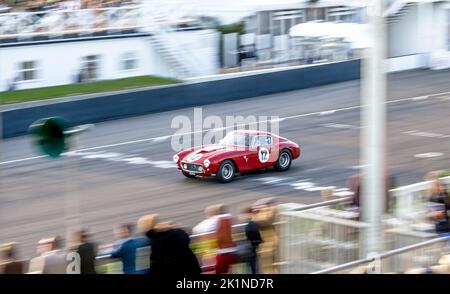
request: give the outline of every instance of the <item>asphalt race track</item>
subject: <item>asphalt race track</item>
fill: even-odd
[[[70,156],[55,160],[39,156],[33,148],[27,135],[2,141],[0,164],[0,212],[1,242],[16,241],[21,243],[21,254],[28,257],[33,256],[36,242],[44,235],[64,234],[66,212],[73,216],[77,210],[66,211],[67,204],[76,206],[78,200],[81,223],[96,232],[95,238],[102,242],[111,241],[113,225],[123,222],[135,222],[140,215],[159,212],[163,218],[190,227],[202,219],[205,205],[221,202],[229,204],[233,213],[240,207],[263,197],[274,196],[281,202],[313,203],[320,200],[320,189],[333,186],[343,192],[347,178],[359,170],[360,93],[359,80],[315,88],[218,104],[203,106],[203,118],[209,115],[280,116],[280,134],[300,144],[303,156],[294,163],[288,172],[281,173],[271,170],[245,175],[228,184],[219,184],[213,179],[186,179],[172,164],[171,137],[176,130],[171,128],[171,120],[178,115],[194,116],[192,108],[101,123],[79,137],[77,151]],[[450,168],[450,71],[415,71],[390,75],[389,80],[388,125],[388,160],[399,186],[422,180],[427,171]]]

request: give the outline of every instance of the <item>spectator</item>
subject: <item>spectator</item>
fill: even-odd
[[[133,226],[130,224],[122,224],[115,228],[114,233],[118,241],[114,245],[111,253],[111,257],[120,259],[122,263],[122,267],[123,273],[128,274],[136,274],[136,250],[139,246],[138,242],[132,237]]]
[[[143,248],[149,249],[150,243],[150,241],[145,234],[148,231],[151,224],[145,222],[146,218],[145,216],[139,219],[137,223],[137,230],[136,234],[134,238],[136,245],[136,259],[139,260],[144,257],[143,255],[148,255],[148,254],[144,253],[149,251],[141,251],[138,249],[145,249]],[[149,265],[146,265],[147,268],[143,269],[138,269],[138,265],[136,265],[136,273],[139,274],[148,274],[149,272],[149,268],[148,270]],[[147,258],[144,260],[148,261],[148,260],[147,256],[144,256]]]
[[[204,211],[206,216],[207,217],[192,229],[193,234],[196,236],[195,239],[197,243],[206,244],[201,248],[200,257],[200,262],[205,265],[214,265],[214,267],[207,271],[207,273],[213,273],[212,270],[215,272],[215,266],[216,261],[214,256],[210,254],[204,254],[202,253],[211,252],[217,250],[216,243],[216,234],[215,236],[216,230],[218,217],[218,205],[209,205]]]
[[[49,238],[41,239],[39,243],[37,252],[39,257],[34,258],[30,261],[29,272],[33,273],[50,274],[67,274],[67,269],[68,263],[66,259],[66,254],[63,249],[63,244],[62,239],[58,236]]]
[[[245,224],[245,231],[246,239],[250,242],[251,246],[251,250],[250,255],[248,261],[249,266],[253,275],[258,273],[257,262],[257,250],[259,246],[263,241],[260,234],[260,227],[257,223],[252,220],[253,210],[249,205],[241,210],[241,218]]]
[[[8,87],[7,91],[12,91],[16,90],[16,79],[18,78],[14,78],[14,79],[8,82]]]
[[[232,239],[232,218],[230,214],[226,213],[226,207],[222,204],[208,206],[205,211],[207,218],[192,229],[195,234],[205,234],[210,238],[217,241],[217,247],[218,247],[215,264],[215,273],[220,274],[229,273],[231,266],[236,260],[235,252],[237,249]]]
[[[216,257],[216,264],[215,268],[216,274],[224,274],[229,273],[231,269],[231,265],[235,263],[236,259],[235,254],[236,248],[232,238],[232,231],[233,219],[231,215],[227,212],[227,208],[222,204],[217,205],[217,225],[216,230],[218,251]]]
[[[75,238],[77,245],[75,245],[74,251],[78,253],[80,257],[80,274],[96,274],[95,265],[95,260],[97,253],[97,245],[93,242],[89,240],[91,234],[85,229],[81,229],[75,233]]]
[[[148,230],[146,235],[150,240],[151,244],[150,267],[152,275],[159,276],[177,276],[196,275],[202,273],[197,259],[193,253],[189,245],[190,241],[189,235],[183,230],[179,228],[175,228],[171,223],[167,222],[161,223],[157,223],[158,217],[157,215],[149,215],[140,220],[140,223],[145,223]]]
[[[358,210],[359,212],[360,204],[361,185],[363,174],[357,174],[348,178],[347,183],[346,185],[353,194],[354,199],[353,200],[353,204]],[[389,173],[386,175],[385,186],[386,184],[385,198],[384,200],[385,212],[389,212],[391,208],[391,200],[389,196],[389,190],[393,188],[395,185],[395,179],[393,175]]]
[[[67,274],[67,268],[68,264],[67,259],[67,255],[63,247],[63,243],[62,239],[58,236],[57,236],[52,239],[51,246],[52,250],[44,254],[45,258],[43,272],[43,274]]]
[[[42,274],[44,269],[44,255],[48,252],[52,250],[52,238],[44,238],[39,240],[38,245],[36,251],[37,255],[36,257],[31,259],[29,263],[29,267],[28,272],[31,273],[37,273]]]
[[[277,209],[275,203],[274,198],[265,198],[255,202],[252,207],[254,210],[253,217],[253,221],[259,224],[261,228],[261,236],[264,241],[259,248],[259,268],[261,273],[266,274],[274,274],[278,272],[276,266],[273,265],[276,261],[276,249],[278,245],[278,240],[274,222],[275,223],[277,216]]]
[[[0,264],[1,273],[6,274],[21,274],[25,272],[25,270],[24,261],[18,260],[17,257],[17,244],[15,243],[10,243],[8,244],[4,244],[1,249],[0,249],[4,256],[5,261]]]
[[[206,207],[205,211],[206,219],[201,222],[192,229],[193,234],[203,234],[215,231],[217,223],[218,210],[218,206],[216,205],[211,205],[207,207]]]
[[[439,234],[450,233],[450,225],[449,216],[448,212],[450,207],[450,199],[448,194],[445,190],[438,176],[432,181],[431,194],[429,200],[430,204],[429,207],[431,211],[427,215],[430,219],[434,221],[435,225],[436,232]]]

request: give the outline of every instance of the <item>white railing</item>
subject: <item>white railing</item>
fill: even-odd
[[[426,181],[417,183],[390,190],[391,199],[393,203],[393,210],[394,216],[400,219],[408,220],[412,220],[417,222],[423,220],[424,213],[426,212],[426,204],[428,201],[432,181]],[[450,176],[440,178],[441,183],[446,186],[450,185]]]
[[[448,252],[448,243],[450,237],[440,237],[434,239],[407,246],[389,251],[373,257],[358,260],[314,272],[311,274],[333,274],[356,273],[402,273],[409,269],[416,268],[426,269],[429,267],[437,264],[441,256]]]
[[[279,260],[278,265],[281,273],[293,273],[297,274],[308,273],[318,270],[359,259],[359,244],[360,236],[369,224],[353,220],[354,214],[328,208],[324,207],[319,207],[301,211],[293,211],[281,212],[279,216],[278,226],[279,246]]]
[[[325,202],[311,206],[305,211],[294,211],[303,209],[304,205],[281,205],[287,207],[286,211],[280,213],[279,228],[279,264],[281,273],[308,273],[359,260],[360,248],[360,237],[367,224],[357,220],[357,215],[352,216],[352,212],[328,208]],[[442,246],[429,247],[417,246],[418,250],[400,254],[399,248],[408,248],[414,244],[440,244],[428,241],[437,237],[433,224],[427,221],[424,216],[427,210],[427,204],[432,181],[426,181],[390,190],[394,208],[394,215],[386,215],[383,220],[383,250],[397,252],[396,257],[386,258],[382,264],[385,271],[402,271],[409,267],[427,266],[435,262],[438,255],[442,253]],[[450,177],[444,177],[440,180],[445,185],[450,185]],[[331,200],[330,205],[335,203]]]

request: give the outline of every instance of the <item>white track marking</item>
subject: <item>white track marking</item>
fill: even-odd
[[[273,184],[280,183],[280,182],[288,180],[290,178],[273,177],[265,177],[256,179],[258,181],[262,181],[264,185],[265,184]]]
[[[366,165],[354,165],[356,166],[351,166],[350,169],[357,170],[363,169],[364,168],[368,166]]]
[[[21,162],[31,160],[47,157],[46,155],[41,155],[43,156],[38,156],[25,158],[13,160],[8,161],[0,162],[0,165],[3,165],[8,164]]]
[[[327,115],[335,113],[335,110],[331,110],[329,111],[324,111],[319,114],[319,115],[323,116],[321,115]]]
[[[402,134],[406,134],[408,135],[425,137],[430,138],[439,138],[443,139],[446,138],[450,138],[450,135],[446,135],[437,133],[427,132],[423,132],[415,130],[410,130],[412,131],[408,131],[402,132]]]
[[[439,157],[445,154],[441,153],[442,152],[429,152],[427,153],[423,153],[414,155],[414,157],[419,158],[427,159],[432,158]]]
[[[129,155],[116,152],[106,152],[98,151],[94,152],[76,151],[72,151],[64,154],[70,156],[79,156],[85,159],[101,159],[114,162],[120,162],[135,165],[151,165],[158,168],[177,168],[174,162],[170,161],[155,161],[144,157],[133,155]]]
[[[320,186],[316,183],[309,179],[300,179],[294,180],[291,178],[269,177],[265,177],[261,178],[258,178],[254,180],[262,183],[264,185],[285,185],[290,187],[295,190],[300,190],[310,192],[316,192],[324,190],[333,189],[333,195],[339,197],[350,196],[354,194],[347,188],[341,188],[334,186]]]
[[[322,124],[321,126],[329,128],[346,129],[356,130],[357,129],[361,129],[361,127],[360,126],[356,126],[347,124],[330,123],[328,124]]]
[[[412,98],[412,100],[416,101],[428,99],[429,98],[428,94],[427,96],[420,96]]]
[[[157,142],[174,137],[181,136],[209,131],[210,130],[198,130],[200,131],[189,132],[177,134],[147,138],[136,140],[122,142],[118,143],[85,148],[76,151],[87,151],[107,148],[120,146],[152,141]],[[357,105],[353,106],[319,111],[308,113],[300,114],[279,118],[273,121],[282,121],[286,120],[320,115],[324,113],[336,112],[359,109],[365,106],[363,105]],[[35,157],[30,157],[0,162],[0,165],[4,165],[26,161],[33,160],[46,157],[47,156],[33,156]],[[399,99],[387,101],[386,104],[390,104],[399,103],[407,101],[413,101],[425,96],[421,95],[423,96],[418,96]],[[443,92],[428,95],[426,96],[429,98],[437,97],[450,94],[450,92]],[[217,129],[224,130],[230,128],[234,128],[238,126],[235,126],[220,128]],[[272,119],[267,121],[257,122],[255,123],[261,123],[272,122]],[[249,124],[237,125],[239,126],[246,125],[251,125]]]

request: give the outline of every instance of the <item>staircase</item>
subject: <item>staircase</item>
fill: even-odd
[[[152,7],[152,9],[148,9],[146,15],[147,31],[151,33],[150,40],[155,49],[169,65],[171,70],[173,70],[177,78],[184,79],[200,75],[200,71],[199,67],[200,61],[194,60],[192,53],[186,48],[179,44],[173,34],[173,29],[170,28],[170,23],[178,18],[185,16],[188,10],[182,8],[178,5],[170,7]]]
[[[417,4],[415,2],[411,2],[407,0],[396,0],[387,8],[384,14],[386,21],[387,24],[393,24],[399,22],[402,17],[408,13],[411,8],[412,7]]]
[[[183,79],[191,77],[198,75],[198,73],[195,66],[189,62],[188,52],[182,51],[182,49],[177,47],[167,34],[158,32],[153,34],[150,38],[152,44],[156,50],[164,59],[170,66],[170,67],[175,73],[178,78]]]

